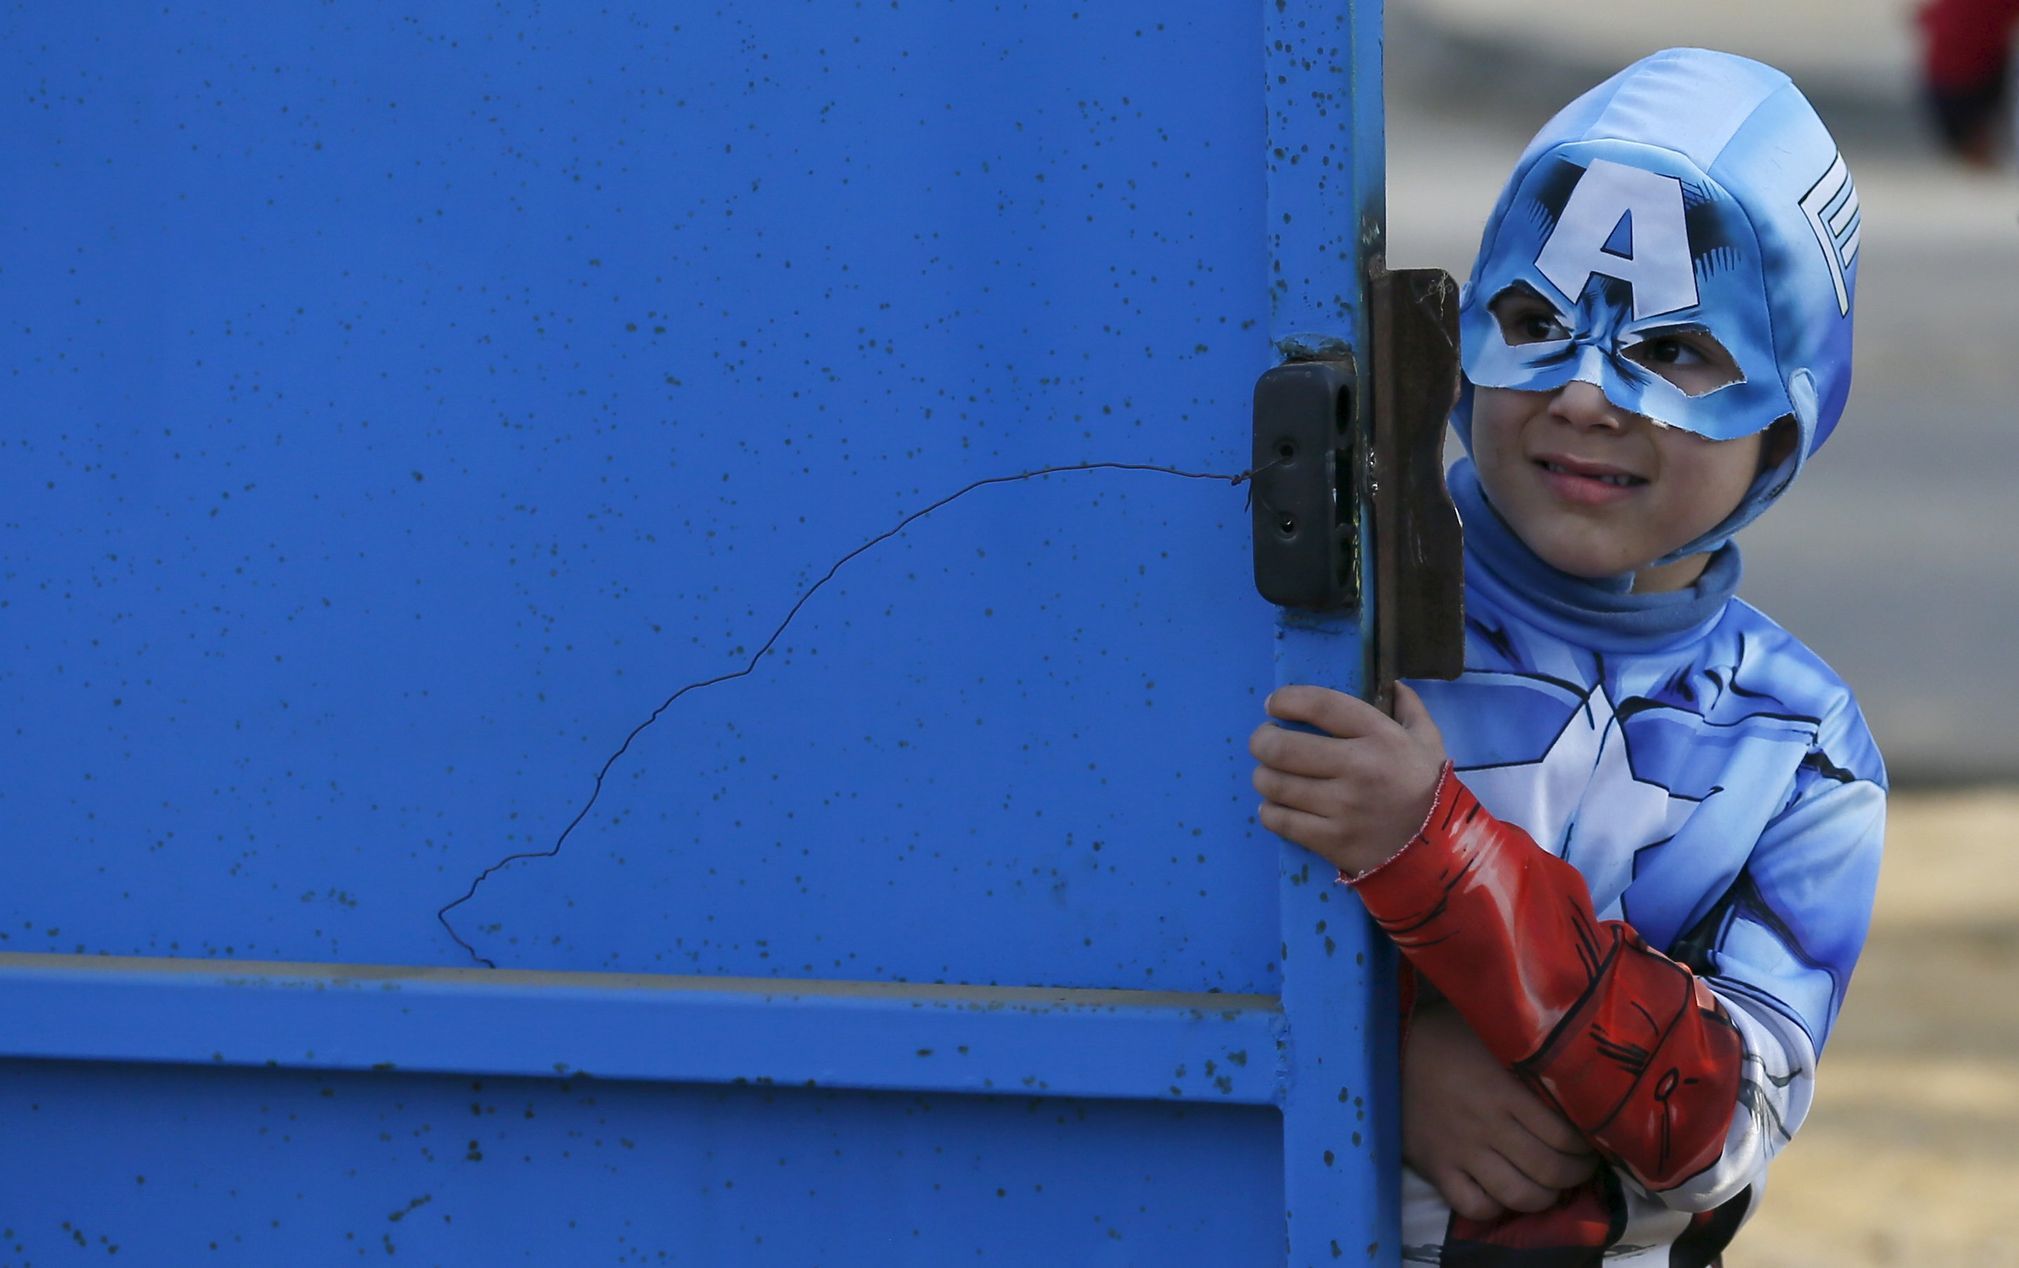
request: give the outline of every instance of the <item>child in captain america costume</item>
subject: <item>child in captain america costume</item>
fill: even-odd
[[[1453,423],[1468,452],[1448,475],[1466,533],[1466,669],[1459,679],[1398,688],[1394,720],[1350,696],[1296,685],[1271,694],[1267,722],[1251,738],[1262,825],[1332,861],[1403,955],[1415,992],[1404,1055],[1404,1261],[1456,1265],[1713,1265],[1758,1200],[1768,1164],[1808,1113],[1822,1051],[1870,922],[1884,817],[1886,772],[1850,691],[1818,657],[1735,594],[1741,567],[1732,535],[1779,498],[1834,427],[1847,400],[1860,219],[1854,184],[1827,130],[1785,75],[1746,58],[1673,49],[1638,62],[1565,108],[1525,150],[1490,217],[1460,309],[1464,380]]]

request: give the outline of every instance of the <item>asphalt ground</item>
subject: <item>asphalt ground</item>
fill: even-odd
[[[2010,986],[2019,974],[2019,871],[2010,866],[2011,844],[2019,827],[2019,793],[1983,789],[1910,792],[1893,799],[1887,857],[1872,931],[1835,1033],[1818,1066],[1818,1099],[1809,1119],[1771,1169],[1759,1212],[1726,1255],[1726,1268],[2011,1268],[2019,1265],[2019,1240],[2012,1237],[2012,1181],[2019,1172],[2019,1013]]]

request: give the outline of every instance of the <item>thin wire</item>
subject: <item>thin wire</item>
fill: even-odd
[[[436,910],[437,919],[450,936],[477,964],[496,969],[495,961],[480,954],[450,923],[448,913],[473,899],[485,879],[514,862],[555,857],[598,801],[606,778],[634,741],[676,702],[689,693],[752,675],[812,597],[850,562],[924,518],[979,489],[1065,473],[1112,471],[1161,473],[1188,479],[1225,481],[1236,487],[1283,461],[1235,474],[1196,472],[1148,463],[1095,462],[1050,466],[1011,475],[984,478],[903,517],[893,527],[869,539],[837,559],[819,579],[803,591],[767,639],[740,669],[684,685],[672,693],[626,735],[623,742],[601,763],[588,798],[548,848],[507,854],[482,870],[471,881],[465,893]]]

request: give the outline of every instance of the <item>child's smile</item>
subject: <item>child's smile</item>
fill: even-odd
[[[1568,502],[1590,505],[1607,505],[1631,496],[1631,489],[1648,484],[1645,477],[1607,462],[1585,460],[1566,453],[1549,452],[1537,456],[1531,461],[1543,470],[1547,484],[1558,497]]]

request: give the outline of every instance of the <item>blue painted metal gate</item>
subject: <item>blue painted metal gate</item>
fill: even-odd
[[[1393,1260],[1387,972],[1343,890],[1253,826],[1243,741],[1277,675],[1355,685],[1358,621],[1282,620],[1251,590],[1244,488],[1250,387],[1287,350],[1360,346],[1362,269],[1380,255],[1379,9],[1372,2],[903,4],[617,8],[524,4],[17,6],[4,32],[0,488],[0,1262],[318,1263],[1219,1264]]]

